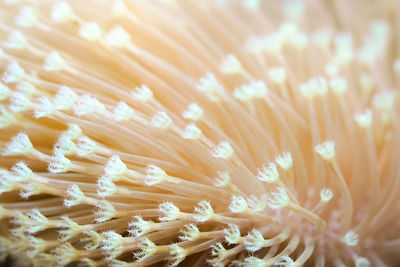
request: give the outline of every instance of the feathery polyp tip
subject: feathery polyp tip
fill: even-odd
[[[74,139],[78,138],[82,133],[82,131],[78,124],[68,124],[68,129],[62,133],[66,136],[73,140]]]
[[[113,182],[111,178],[106,175],[102,175],[98,180],[97,185],[97,194],[100,198],[104,198],[112,195],[116,192],[117,188],[115,184]]]
[[[110,231],[103,232],[102,235],[104,238],[102,241],[101,247],[102,251],[106,254],[107,259],[112,259],[118,257],[119,255],[123,253],[123,247],[122,245],[123,241],[123,237],[119,234],[114,231],[110,230]]]
[[[121,101],[122,102],[119,102],[117,106],[114,110],[114,120],[119,121],[117,122],[123,121],[127,121],[131,119],[134,114],[134,112],[132,108],[128,106],[125,102]]]
[[[97,208],[95,212],[96,220],[94,220],[98,223],[101,223],[109,220],[113,218],[117,213],[115,209],[112,204],[107,201],[103,200],[96,205],[96,209]]]
[[[358,234],[356,232],[352,231],[348,231],[345,235],[342,240],[346,245],[351,246],[356,246],[358,244],[359,238]]]
[[[214,215],[214,211],[209,202],[204,200],[200,202],[197,205],[194,210],[195,214],[194,213],[193,217],[197,222],[202,223],[211,219]]]
[[[276,157],[275,160],[278,165],[284,170],[288,170],[292,168],[293,164],[293,162],[292,157],[290,152],[284,152],[283,154]]]
[[[57,1],[53,6],[51,10],[51,14],[50,14],[53,21],[57,23],[64,23],[70,21],[74,19],[75,15],[71,7],[68,2],[64,1]]]
[[[33,150],[33,146],[27,134],[22,132],[12,138],[11,140],[6,146],[2,153],[3,156],[11,156],[27,154]]]
[[[74,112],[78,117],[88,114],[97,112],[98,113],[104,112],[105,108],[103,104],[96,98],[89,95],[84,95],[80,97],[79,97],[77,102],[75,103],[74,108]]]
[[[288,195],[284,188],[280,188],[279,187],[277,188],[278,192],[272,192],[272,194],[271,198],[268,199],[268,204],[270,208],[275,209],[286,207],[290,204],[290,200]]]
[[[221,262],[225,259],[227,255],[227,251],[226,250],[222,244],[222,243],[217,242],[219,243],[217,243],[211,247],[211,254],[213,258],[211,263],[216,263],[216,262],[220,263]],[[213,264],[213,266],[216,266],[216,264]]]
[[[246,249],[250,252],[254,252],[259,250],[264,247],[265,241],[265,240],[262,234],[259,230],[255,229],[252,229],[247,235],[244,242]]]
[[[130,43],[131,37],[129,33],[120,25],[116,25],[108,32],[106,34],[104,38],[105,44],[111,47],[118,48],[122,48],[126,46]]]
[[[88,156],[95,152],[97,146],[96,142],[86,136],[82,136],[77,139],[76,148],[76,153],[79,157],[83,157]]]
[[[315,151],[325,160],[330,161],[334,159],[335,157],[335,143],[332,141],[327,141],[323,143],[315,146]]]
[[[58,266],[63,266],[67,265],[76,259],[76,258],[78,254],[77,250],[69,243],[65,243],[55,248],[52,252],[52,253],[55,257],[56,262]]]
[[[157,247],[150,239],[146,238],[145,238],[141,240],[138,245],[139,249],[138,251],[134,253],[134,257],[136,258],[138,262],[140,262],[149,257],[153,255],[157,252]]]
[[[320,197],[323,202],[329,202],[333,197],[333,193],[331,189],[329,188],[323,188],[320,192]]]
[[[26,223],[28,227],[27,230],[28,233],[33,234],[45,229],[47,227],[48,223],[48,219],[43,215],[42,215],[40,211],[36,209],[31,209],[27,214],[27,216],[29,219]]]
[[[272,162],[267,165],[268,166],[264,165],[262,168],[258,170],[258,174],[257,176],[258,180],[269,183],[276,183],[279,179],[279,173],[277,169],[277,167],[275,163]]]
[[[201,107],[200,107],[195,103],[190,103],[187,108],[182,114],[183,118],[184,118],[196,121],[200,119],[204,113]]]
[[[184,139],[188,139],[195,140],[200,137],[201,133],[202,133],[201,129],[198,128],[195,123],[190,123],[190,124],[186,126],[183,133],[182,132],[182,136]]]
[[[227,228],[224,228],[224,232],[225,236],[224,237],[226,242],[230,245],[239,243],[241,237],[241,233],[239,227],[235,224],[229,224]]]
[[[18,26],[25,27],[31,27],[38,23],[37,10],[36,11],[33,7],[25,5],[25,6],[22,7],[16,17],[15,21]]]
[[[0,101],[2,101],[6,99],[11,95],[11,91],[7,86],[0,82]]]
[[[248,209],[248,204],[244,197],[240,196],[232,196],[231,203],[229,207],[229,210],[233,213],[242,213],[247,211]]]
[[[24,77],[25,73],[24,69],[15,61],[11,61],[7,66],[6,69],[3,74],[2,78],[3,82],[8,83],[13,83],[18,82]]]
[[[67,172],[70,168],[72,164],[70,160],[63,155],[61,154],[56,154],[51,158],[48,166],[48,170],[52,173],[56,173]]]
[[[240,62],[236,56],[232,54],[228,54],[228,55],[224,57],[222,61],[221,60],[220,69],[221,73],[226,74],[235,74],[239,73],[242,69],[242,66]]]
[[[229,172],[225,171],[226,172],[218,172],[218,177],[215,178],[215,180],[214,185],[218,187],[225,187],[231,184],[231,178]]]
[[[163,111],[159,111],[152,117],[151,124],[155,127],[162,129],[167,129],[171,126],[172,122],[172,120],[168,115],[167,113]]]
[[[151,89],[147,86],[143,84],[139,86],[141,87],[136,87],[132,93],[132,96],[136,99],[143,102],[146,102],[152,99],[153,97],[153,93]]]
[[[47,55],[45,59],[44,66],[43,66],[46,71],[58,71],[62,70],[65,66],[65,61],[60,55],[57,51],[52,51]]]
[[[75,184],[72,184],[67,190],[68,199],[64,199],[64,205],[69,208],[70,207],[78,205],[81,203],[85,196],[84,194],[79,187]]]
[[[145,184],[149,186],[151,186],[160,183],[166,179],[167,177],[167,175],[164,170],[152,164],[149,164],[146,169]]]
[[[285,83],[287,78],[286,70],[284,68],[280,67],[273,67],[268,70],[268,75],[271,80],[276,84],[281,85]]]
[[[149,232],[151,228],[152,222],[146,221],[140,216],[134,216],[132,220],[128,225],[128,230],[129,234],[135,237],[139,237],[144,235]]]
[[[334,77],[336,78],[331,78],[329,82],[329,85],[332,91],[337,95],[341,95],[347,90],[348,84],[347,86],[347,81],[345,78],[341,77]]]
[[[125,174],[127,170],[127,167],[125,163],[123,162],[122,161],[118,155],[112,155],[106,164],[104,171],[105,175],[109,177],[112,181],[116,181],[122,178],[120,177]]]
[[[4,46],[8,48],[16,49],[21,50],[25,48],[28,42],[22,32],[18,31],[13,31],[9,33],[7,39],[4,43]]]
[[[47,117],[51,116],[56,109],[55,108],[53,104],[48,97],[44,96],[37,98],[36,100],[37,104],[35,108],[34,113],[35,118]]]
[[[355,266],[358,267],[370,267],[371,265],[370,261],[367,258],[363,257],[358,257],[355,261]]]
[[[63,229],[58,231],[59,235],[59,239],[62,241],[66,241],[71,238],[78,234],[79,226],[79,225],[68,217],[67,216],[63,216],[61,217],[62,221],[57,226]]]
[[[28,96],[32,95],[37,89],[34,84],[31,83],[26,81],[21,81],[17,83],[16,88],[18,91]]]
[[[197,90],[204,93],[211,101],[217,101],[221,98],[219,97],[224,94],[224,90],[222,86],[217,79],[214,74],[210,73],[206,73],[205,77],[200,78],[196,86]]]
[[[198,239],[200,235],[200,232],[198,228],[195,224],[186,224],[179,232],[183,234],[179,236],[179,240],[182,241],[194,241]]]
[[[325,78],[323,77],[312,77],[307,83],[303,84],[300,85],[300,91],[304,97],[308,98],[312,98],[317,95],[321,96],[325,95],[328,91],[328,84]]]
[[[12,171],[13,171],[15,175],[14,179],[19,182],[27,182],[33,175],[33,173],[31,169],[27,166],[25,162],[21,161],[19,161],[12,167]]]
[[[374,95],[373,100],[373,105],[376,109],[384,111],[388,111],[392,109],[394,104],[395,95],[394,91],[385,90]]]
[[[70,155],[71,154],[75,151],[76,146],[75,144],[69,136],[65,134],[61,134],[56,143],[54,146],[54,154]]]
[[[104,237],[95,231],[91,230],[92,231],[88,231],[84,232],[84,233],[86,237],[80,239],[81,242],[85,242],[86,244],[84,247],[84,249],[90,250],[94,250],[98,248],[104,238]]]
[[[248,267],[264,267],[268,266],[266,262],[262,259],[252,256],[248,256],[250,257],[246,257],[243,262],[243,266]]]
[[[169,251],[168,265],[171,267],[179,266],[177,265],[184,260],[187,254],[186,250],[178,245],[177,244],[173,244],[169,246],[170,252]]]
[[[10,99],[10,103],[9,107],[10,111],[15,112],[20,112],[28,110],[31,106],[32,104],[29,98],[24,94],[20,92],[14,92]]]
[[[233,155],[234,151],[230,144],[226,141],[223,141],[221,142],[215,146],[214,147],[212,151],[212,155],[216,158],[225,159],[230,159]]]
[[[103,32],[98,23],[94,22],[86,22],[88,23],[84,23],[79,30],[79,36],[83,38],[84,39],[91,41],[99,41],[103,34]]]
[[[164,221],[170,221],[174,220],[178,218],[180,214],[180,211],[178,207],[177,207],[172,203],[168,202],[164,202],[159,205],[159,211],[160,213],[159,220],[163,222]]]
[[[67,86],[61,86],[55,96],[54,101],[54,107],[58,110],[68,110],[72,108],[77,98],[77,94]]]
[[[267,203],[267,199],[266,195],[263,195],[259,198],[255,197],[257,196],[252,195],[251,197],[247,199],[248,205],[252,211],[259,213],[263,212],[265,210]]]
[[[369,128],[372,124],[372,111],[369,109],[368,109],[364,112],[360,113],[356,113],[354,116],[354,118],[358,126],[365,129]]]
[[[125,4],[123,0],[114,0],[113,3],[111,12],[112,16],[116,18],[121,17],[123,17],[127,12],[128,8]]]

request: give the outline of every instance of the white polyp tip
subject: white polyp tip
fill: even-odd
[[[122,245],[123,241],[123,237],[119,234],[114,231],[110,230],[110,231],[103,232],[102,235],[104,238],[101,243],[101,248],[105,255],[106,255],[107,259],[112,259],[117,257],[121,254],[123,253],[123,247]]]
[[[122,17],[126,14],[128,9],[123,0],[114,0],[112,7],[112,8],[111,12],[113,17]]]
[[[280,67],[273,67],[268,70],[268,75],[271,80],[275,83],[281,85],[285,83],[287,76],[286,71],[284,68]]]
[[[67,190],[68,199],[64,199],[64,205],[69,208],[70,207],[78,205],[81,203],[85,196],[83,192],[81,190],[77,185],[73,184]]]
[[[388,91],[388,90],[380,92],[379,92],[373,96],[373,104],[374,108],[384,111],[388,111],[392,109],[394,104],[395,94],[393,91]]]
[[[358,126],[359,126],[362,128],[369,128],[372,124],[372,111],[369,109],[368,108],[365,112],[361,113],[356,113],[354,116],[354,118]]]
[[[43,66],[46,71],[58,71],[62,70],[65,66],[65,61],[60,55],[57,51],[52,51],[47,55],[45,59],[44,66]]]
[[[97,208],[95,212],[96,220],[94,220],[98,223],[101,223],[109,220],[113,218],[117,213],[115,209],[112,204],[111,204],[107,201],[104,200],[97,204],[96,208]]]
[[[132,93],[132,96],[136,99],[143,102],[146,102],[152,99],[153,97],[153,93],[149,87],[143,84],[139,86],[141,87],[136,87]]]
[[[55,108],[53,104],[48,97],[44,96],[42,96],[36,100],[37,104],[35,108],[34,113],[35,118],[48,117],[52,115],[55,110]]]
[[[21,198],[26,199],[30,197],[30,196],[37,195],[41,193],[42,193],[42,191],[41,186],[37,183],[33,182],[29,182],[24,184],[23,185],[23,189],[19,194]]]
[[[344,93],[347,89],[348,85],[347,84],[347,80],[344,78],[340,77],[337,77],[330,79],[329,83],[330,87],[332,90],[336,95],[340,95]]]
[[[134,216],[132,221],[130,222],[128,226],[128,230],[129,234],[135,237],[139,237],[144,235],[150,231],[151,229],[152,222],[147,221],[143,220],[141,216]]]
[[[133,117],[134,113],[133,109],[126,104],[126,103],[122,101],[120,102],[119,102],[117,106],[114,110],[114,119],[119,122],[122,121],[127,121],[131,119]]]
[[[331,189],[329,188],[323,188],[320,192],[320,197],[323,202],[329,202],[333,197],[333,193]]]
[[[25,48],[28,42],[22,32],[18,31],[13,31],[9,33],[8,36],[7,40],[4,42],[4,46],[8,48],[16,49],[20,50]]]
[[[152,164],[149,164],[146,169],[145,184],[149,186],[150,186],[163,182],[167,177],[167,175],[164,170]]]
[[[43,215],[42,215],[40,211],[36,209],[31,209],[27,214],[27,216],[29,219],[26,223],[28,227],[27,230],[28,233],[33,234],[45,229],[47,229],[46,228],[48,224],[48,219]]]
[[[230,144],[226,141],[223,141],[218,144],[219,145],[214,146],[213,151],[212,149],[212,154],[215,158],[226,159],[230,159],[233,155],[234,151]]]
[[[229,207],[229,210],[233,213],[242,213],[248,210],[248,204],[244,197],[240,196],[232,196],[231,203]]]
[[[239,243],[241,237],[241,233],[239,227],[235,224],[229,224],[227,228],[224,228],[225,239],[228,244],[230,245]]]
[[[325,78],[323,77],[312,77],[307,83],[303,84],[300,85],[300,91],[304,97],[308,98],[312,98],[317,95],[322,96],[326,94],[328,90],[328,84]]]
[[[218,177],[216,178],[215,179],[214,185],[218,187],[224,187],[228,186],[231,182],[231,178],[229,172],[224,171],[226,172],[218,172]]]
[[[275,163],[270,163],[266,166],[265,164],[260,170],[259,168],[257,178],[261,181],[269,183],[274,183],[278,181],[279,179],[279,173],[277,169],[277,167]]]
[[[252,100],[254,98],[262,98],[266,96],[268,92],[268,89],[266,85],[263,81],[259,80],[254,80],[249,84],[245,84],[237,88],[235,88],[233,95],[235,98],[240,100],[244,102],[248,102]]]
[[[257,197],[253,195],[249,198],[247,199],[248,205],[252,211],[259,213],[263,212],[265,209],[267,205],[267,199],[266,195],[262,195],[261,198],[257,198]]]
[[[58,266],[63,266],[67,265],[76,259],[76,258],[78,254],[77,250],[69,243],[63,243],[63,244],[57,247],[53,250],[51,252],[55,257],[57,267]]]
[[[14,122],[14,115],[7,110],[4,106],[0,105],[0,129],[3,129],[7,127],[13,122]]]
[[[30,6],[23,6],[16,17],[15,21],[18,26],[25,27],[31,27],[35,25],[38,21],[37,14],[37,10]]]
[[[179,240],[182,241],[194,241],[198,239],[200,235],[200,232],[198,228],[195,224],[186,224],[179,232],[183,234],[179,236]]]
[[[6,100],[6,99],[10,97],[11,93],[11,91],[7,86],[0,82],[0,101]]]
[[[169,246],[169,250],[170,249],[168,260],[168,265],[172,267],[178,266],[186,257],[187,253],[185,249],[176,244],[173,244]]]
[[[202,132],[194,123],[192,123],[188,125],[185,127],[184,133],[183,131],[182,136],[184,139],[190,139],[195,140],[200,137],[200,136]]]
[[[329,161],[335,158],[335,143],[332,141],[327,141],[323,143],[315,146],[315,151],[325,160]]]
[[[126,173],[127,169],[127,167],[125,163],[123,162],[122,161],[118,155],[114,155],[112,156],[111,156],[106,165],[104,171],[105,175],[109,177],[111,180],[115,181],[119,180],[124,173]]]
[[[194,210],[195,215],[193,216],[196,221],[200,223],[202,223],[211,219],[214,215],[214,211],[209,202],[207,201],[202,201],[198,203]]]
[[[54,101],[54,107],[58,110],[68,110],[72,108],[77,97],[76,93],[66,86],[61,86],[55,96]]]
[[[74,111],[77,116],[81,116],[86,115],[92,113],[101,113],[105,111],[105,107],[104,106],[98,99],[93,97],[89,95],[84,95],[80,97],[79,98],[77,102],[74,106]]]
[[[97,194],[100,198],[104,198],[110,196],[111,196],[116,192],[117,188],[115,184],[113,182],[111,178],[105,175],[99,178],[97,184]]]
[[[283,154],[276,157],[275,160],[276,162],[282,169],[287,170],[291,169],[293,165],[293,160],[291,155],[292,154],[288,152],[284,152]]]
[[[243,266],[249,266],[264,267],[268,266],[266,262],[262,259],[252,256],[248,256],[250,257],[246,257],[243,262]]]
[[[134,256],[138,262],[140,262],[153,255],[157,252],[157,247],[150,239],[146,238],[145,238],[141,240],[138,245],[139,249],[138,251],[134,253]]]
[[[177,207],[173,204],[169,202],[164,202],[159,205],[159,209],[160,215],[159,220],[162,221],[171,221],[176,219],[179,217],[180,211],[178,207]]]
[[[84,249],[90,250],[94,250],[98,248],[104,238],[104,237],[95,231],[91,230],[89,231],[85,231],[84,233],[86,237],[80,239],[81,242],[85,242],[86,244],[84,247]]]
[[[221,98],[219,97],[224,94],[224,90],[221,84],[219,83],[214,74],[210,73],[206,73],[205,77],[200,78],[196,86],[197,90],[204,93],[211,101],[217,101]]]
[[[51,17],[54,22],[59,23],[64,23],[70,21],[74,19],[75,15],[71,7],[68,2],[64,1],[59,1],[54,4],[51,11]]]
[[[37,89],[36,88],[34,84],[24,81],[20,81],[22,82],[17,83],[16,88],[18,91],[28,96],[32,95]]]
[[[338,66],[334,63],[327,63],[329,64],[325,65],[324,69],[326,74],[330,77],[335,77],[339,74],[339,70],[340,70]]]
[[[359,238],[358,234],[356,232],[352,231],[348,231],[343,238],[343,241],[346,245],[351,246],[356,246],[358,244]]]
[[[172,120],[168,115],[167,113],[163,111],[158,111],[153,117],[151,121],[151,124],[155,127],[163,129],[167,129],[171,126],[172,122]]]
[[[204,112],[203,111],[196,103],[190,103],[187,108],[182,114],[182,115],[184,118],[196,121],[200,119],[202,116]]]
[[[231,54],[228,54],[228,55],[224,57],[220,65],[220,69],[221,73],[226,74],[237,74],[242,70],[242,66],[240,62],[235,55]]]
[[[27,110],[31,107],[32,104],[29,98],[24,94],[19,92],[15,92],[11,97],[10,99],[10,103],[9,107],[10,111],[15,112],[21,112]]]
[[[211,261],[210,259],[210,263],[214,266],[220,266],[222,261],[227,257],[227,252],[222,243],[217,242],[219,243],[217,243],[211,247],[211,256],[213,257]]]
[[[264,247],[265,241],[265,240],[262,233],[258,230],[256,229],[252,229],[247,235],[244,242],[246,249],[250,252],[254,252],[259,250]]]
[[[25,73],[24,69],[15,61],[13,61],[7,65],[6,69],[3,74],[2,79],[5,83],[13,83],[18,82],[24,77]]]
[[[86,136],[82,136],[77,139],[76,149],[76,153],[79,157],[83,157],[88,156],[94,153],[97,145],[96,142]]]
[[[68,129],[62,133],[66,136],[73,140],[74,139],[78,138],[82,133],[82,131],[79,125],[73,124],[68,124]]]
[[[103,34],[103,32],[99,25],[95,22],[87,22],[89,23],[84,23],[79,30],[79,36],[87,40],[92,41],[99,41]]]
[[[52,157],[48,166],[48,170],[52,173],[57,173],[66,172],[70,169],[71,165],[71,161],[63,155],[61,154],[56,154],[56,155]]]
[[[72,220],[68,217],[66,216],[62,216],[61,219],[64,220],[57,225],[60,228],[62,228],[62,230],[58,230],[59,236],[60,241],[64,241],[64,242],[77,235],[78,234],[79,226],[76,222]]]
[[[129,33],[120,25],[116,25],[108,32],[106,34],[104,38],[106,45],[117,48],[122,48],[126,46],[130,43],[131,37]]]
[[[289,205],[290,201],[289,197],[286,192],[285,189],[281,188],[277,188],[278,192],[273,192],[271,198],[268,199],[268,204],[270,208],[275,209],[287,207]]]
[[[71,137],[70,136],[65,134],[61,134],[58,139],[55,145],[54,146],[54,154],[70,155],[71,154],[75,151],[76,147],[75,143],[73,142]]]
[[[255,10],[259,9],[260,5],[260,0],[243,0],[242,2],[244,7],[250,10]]]
[[[25,162],[21,161],[19,162],[18,162],[12,167],[12,171],[16,174],[15,175],[14,179],[19,182],[27,182],[33,175],[33,173],[31,169],[27,166]]]
[[[23,133],[19,133],[11,139],[11,140],[6,146],[2,153],[3,156],[10,156],[27,154],[33,150],[33,146],[27,134]]]
[[[363,257],[358,257],[355,261],[355,266],[358,267],[370,267],[371,265],[370,261],[367,258]]]

